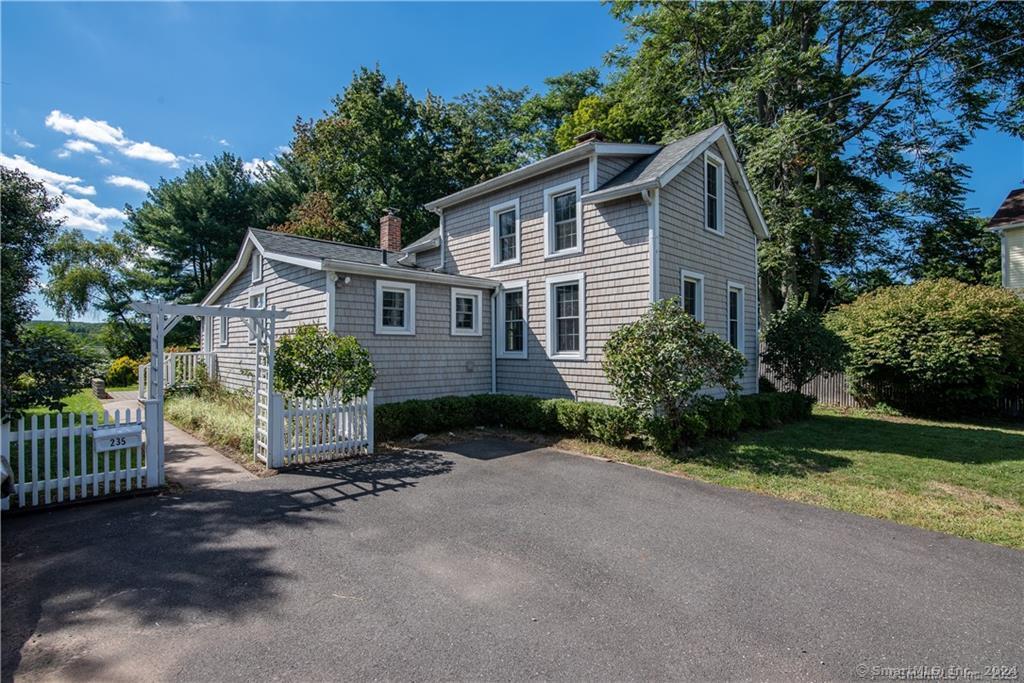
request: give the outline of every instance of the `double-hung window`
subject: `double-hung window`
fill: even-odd
[[[453,289],[451,293],[451,335],[481,336],[481,312],[482,296],[479,290]]]
[[[582,273],[550,277],[546,280],[548,307],[548,351],[551,358],[584,360],[586,351],[585,336],[585,279]]]
[[[491,251],[491,267],[512,264],[516,264],[520,262],[521,239],[519,213],[519,201],[516,199],[490,208],[490,219],[492,240]]]
[[[219,346],[227,346],[229,342],[229,337],[228,316],[221,316],[219,319]]]
[[[254,250],[252,255],[251,282],[256,283],[262,281],[263,275],[263,255],[258,251]]]
[[[415,284],[378,280],[376,284],[376,321],[375,330],[377,334],[415,335]]]
[[[500,321],[501,327],[499,356],[509,358],[527,358],[527,285],[526,281],[504,283],[499,297],[501,317]]]
[[[727,337],[729,344],[743,352],[744,287],[729,282],[727,302]]]
[[[707,151],[704,156],[705,172],[705,227],[709,230],[724,235],[724,163],[722,159]]]
[[[692,316],[698,321],[703,322],[704,316],[703,304],[704,292],[704,276],[698,273],[683,270],[681,273],[681,304],[684,310]]]
[[[544,190],[545,230],[545,256],[549,257],[582,252],[582,216],[580,200],[581,192],[581,181],[576,180]]]
[[[266,309],[266,295],[264,290],[250,292],[248,303],[248,308],[253,309]],[[252,327],[249,328],[248,335],[248,341],[251,345],[256,343],[256,337],[254,332],[256,321],[252,318]]]

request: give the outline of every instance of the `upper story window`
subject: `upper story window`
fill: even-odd
[[[222,315],[219,319],[219,346],[227,346],[229,341],[228,317]]]
[[[548,319],[548,351],[551,358],[581,360],[585,358],[585,279],[582,273],[551,277],[547,279]]]
[[[503,283],[503,290],[499,299],[501,305],[500,314],[501,333],[500,338],[499,355],[508,358],[527,358],[527,285],[526,281]]]
[[[581,190],[581,181],[577,180],[554,187],[546,189],[544,193],[545,221],[545,253],[546,257],[568,254],[579,253],[582,249],[582,215],[580,202]]]
[[[482,299],[481,292],[477,290],[452,289],[451,296],[451,335],[466,335],[481,336],[481,309]]]
[[[252,257],[251,281],[254,283],[260,282],[263,277],[263,257],[261,253],[257,251],[254,251]]]
[[[377,334],[415,335],[415,284],[377,280],[376,285],[376,321],[375,330]]]
[[[681,302],[683,309],[698,321],[703,322],[704,317],[703,304],[704,292],[703,294],[704,280],[703,275],[684,270],[681,273]]]
[[[743,329],[744,287],[730,283],[728,289],[728,297],[727,301],[728,313],[728,321],[727,326],[728,342],[735,348],[743,351]]]
[[[705,228],[724,235],[724,163],[722,159],[709,152],[705,154]]]
[[[490,208],[491,236],[491,261],[492,267],[501,265],[516,264],[520,262],[521,239],[519,213],[519,200],[515,199]]]

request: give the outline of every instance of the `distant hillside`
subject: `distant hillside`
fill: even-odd
[[[99,322],[74,322],[33,320],[27,324],[32,326],[45,325],[52,325],[66,329],[73,334],[82,338],[88,346],[93,347],[101,351],[105,354],[105,348],[100,338],[100,333],[105,323]]]

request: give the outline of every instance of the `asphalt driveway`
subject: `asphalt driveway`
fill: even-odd
[[[171,495],[87,506],[4,520],[3,533],[3,673],[5,679],[199,680],[478,679],[852,679],[921,667],[1015,666],[1024,676],[1024,553],[860,517],[706,485],[624,466],[504,441],[479,441],[461,445],[451,453],[412,452],[369,461],[338,464]]]

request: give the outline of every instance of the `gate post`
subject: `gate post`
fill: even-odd
[[[0,454],[7,464],[11,480],[10,495],[14,494],[16,484],[10,462],[10,423],[4,422],[0,427]],[[0,510],[8,510],[10,497],[5,495],[0,502]],[[22,476],[25,475],[18,473]]]
[[[268,468],[277,469],[284,465],[283,426],[283,399],[281,395],[270,389],[268,405],[267,429],[268,447]]]
[[[145,399],[143,403],[145,412],[144,419],[144,429],[146,437],[146,473],[147,487],[161,486],[165,483],[164,468],[163,399]]]
[[[374,454],[374,390],[371,386],[366,396],[367,408],[367,426],[366,430],[367,438],[367,454]]]

